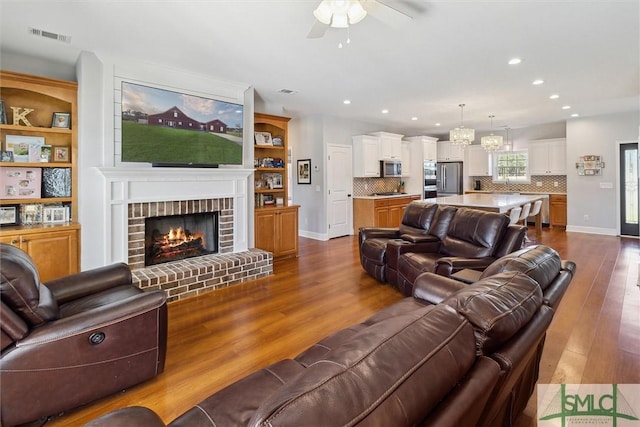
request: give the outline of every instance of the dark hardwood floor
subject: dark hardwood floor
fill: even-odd
[[[281,359],[294,356],[323,337],[337,330],[362,320],[378,310],[402,298],[401,294],[387,285],[378,283],[364,272],[358,262],[357,237],[344,237],[325,242],[300,238],[300,257],[275,262],[275,274],[269,278],[234,286],[170,304],[167,362],[164,373],[150,381],[49,421],[48,426],[78,426],[108,411],[125,406],[140,405],[153,408],[167,423],[212,393],[255,370]],[[638,285],[638,268],[640,261],[640,245],[638,240],[544,229],[538,236],[530,229],[529,238],[558,250],[563,258],[577,262],[577,272],[549,328],[542,360],[539,383],[640,383],[640,289]],[[518,427],[536,426],[536,393],[517,423]]]

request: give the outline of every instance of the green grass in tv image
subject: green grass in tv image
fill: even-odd
[[[140,124],[123,120],[122,127],[122,161],[128,162],[171,163],[193,163],[242,164],[242,145],[217,135],[205,132],[185,130]]]

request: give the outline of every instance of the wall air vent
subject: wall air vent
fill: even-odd
[[[278,93],[289,94],[293,94],[297,93],[297,91],[286,89],[282,89],[278,91]]]
[[[29,33],[35,36],[46,38],[66,43],[71,43],[71,36],[68,36],[47,31],[30,27],[28,29]]]

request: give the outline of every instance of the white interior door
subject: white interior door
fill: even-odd
[[[334,145],[329,144],[327,148],[328,155],[327,162],[328,209],[327,216],[329,223],[328,237],[333,238],[353,234],[352,201],[353,182],[352,173],[352,146]]]

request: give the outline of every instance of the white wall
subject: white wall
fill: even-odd
[[[568,208],[567,217],[567,231],[577,231],[593,233],[616,235],[619,231],[619,225],[617,201],[617,195],[620,188],[616,172],[618,163],[617,152],[619,143],[637,141],[640,122],[640,112],[636,111],[610,115],[572,119],[567,122],[567,157],[569,165],[567,179]],[[581,155],[600,155],[605,163],[602,176],[578,176],[575,170],[575,164]],[[612,184],[612,188],[601,188],[600,184],[608,184]],[[584,215],[588,215],[588,220],[584,220]]]

